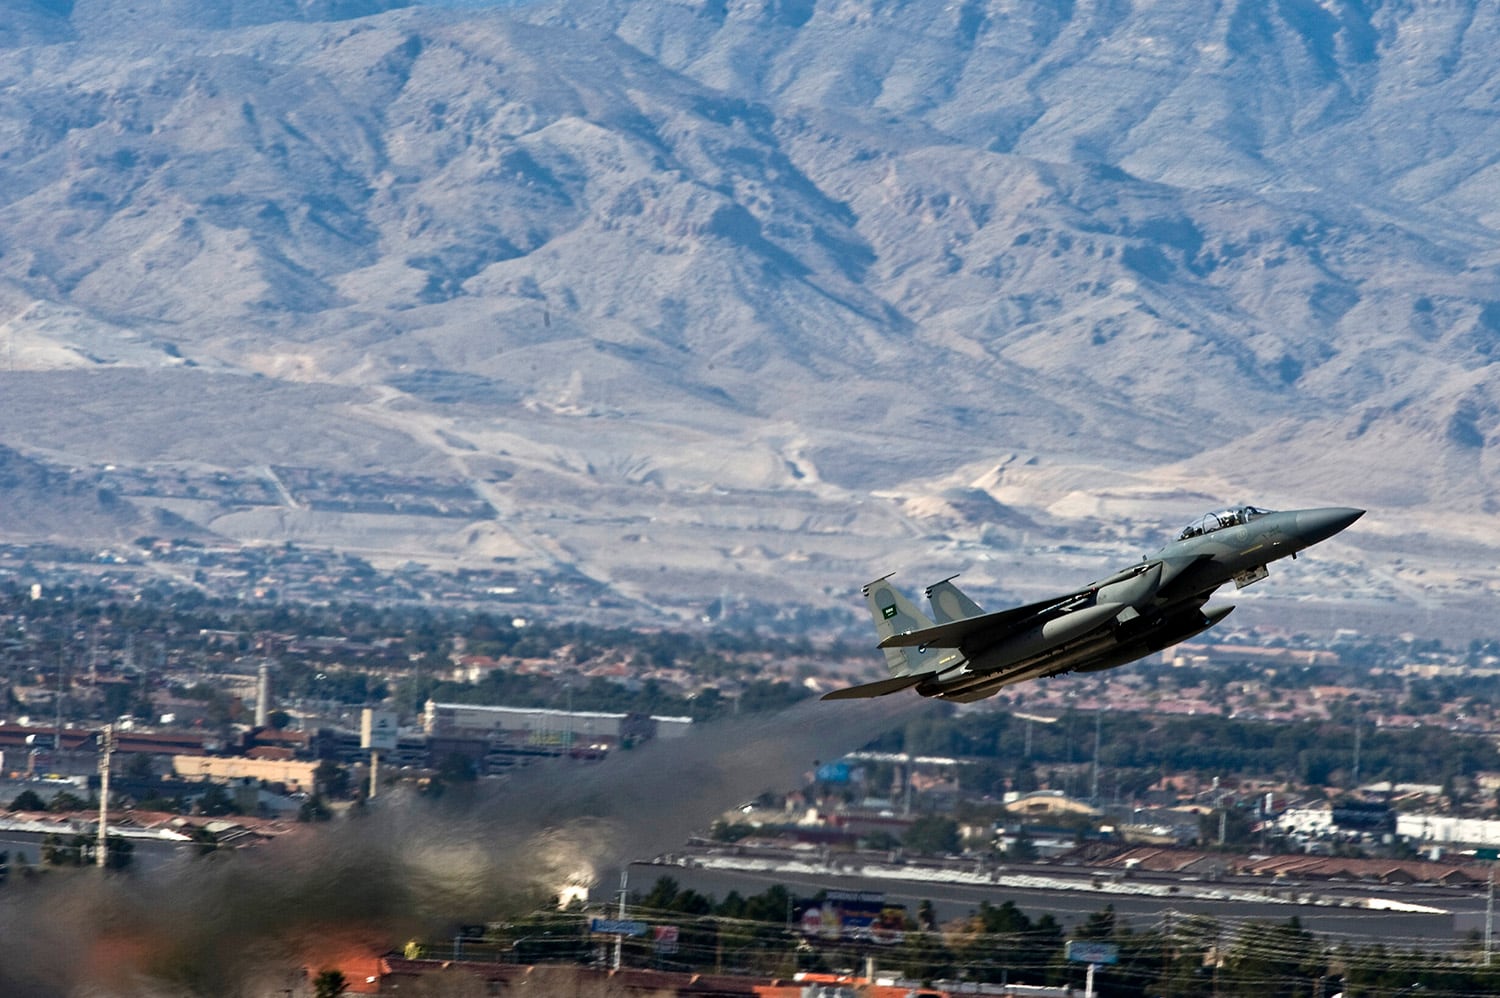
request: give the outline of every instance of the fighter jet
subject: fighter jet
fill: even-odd
[[[1297,553],[1344,530],[1366,511],[1341,507],[1278,511],[1242,506],[1206,514],[1185,527],[1175,540],[1147,559],[1079,590],[1015,608],[986,613],[948,578],[926,589],[933,616],[926,615],[883,576],[863,589],[891,675],[890,679],[825,693],[824,700],[871,698],[911,688],[923,696],[965,703],[985,698],[1014,683],[1071,672],[1092,672],[1118,667],[1188,639],[1224,619],[1234,606],[1204,607],[1212,593],[1231,580],[1240,589],[1268,577],[1268,563]]]

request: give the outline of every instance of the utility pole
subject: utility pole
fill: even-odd
[[[1355,724],[1354,753],[1352,770],[1353,782],[1351,789],[1357,791],[1360,785],[1360,766],[1362,725],[1356,719]]]
[[[1218,812],[1219,824],[1218,845],[1223,848],[1226,838],[1227,814],[1223,806],[1224,793],[1220,788],[1220,777],[1214,777],[1212,787],[1215,797],[1215,807]]]
[[[1090,803],[1097,806],[1099,801],[1100,751],[1101,739],[1102,708],[1096,712],[1096,719]]]
[[[905,759],[903,772],[904,778],[904,790],[903,815],[910,817],[912,805],[912,775],[913,757],[909,749],[905,753]]]
[[[63,705],[67,664],[66,660],[68,651],[66,635],[60,640],[58,654],[58,682],[55,703],[54,745],[52,747],[55,754],[55,758],[61,760],[63,756]]]
[[[89,683],[91,688],[97,691],[98,685],[98,670],[97,666],[98,650],[98,625],[96,621],[90,625],[88,652]]]
[[[1491,867],[1488,883],[1484,943],[1484,966],[1489,967],[1491,963],[1494,915],[1494,886],[1495,880],[1493,867]]]
[[[628,880],[628,867],[621,870],[618,910],[618,918],[623,923],[626,917],[626,907]],[[613,963],[613,969],[617,971],[621,969],[623,952],[623,932],[618,932],[616,936],[615,949]]]
[[[115,742],[113,728],[113,724],[105,724],[100,734],[100,746],[99,771],[101,779],[100,798],[100,808],[96,854],[96,865],[102,869],[107,866],[107,825],[111,758]]]

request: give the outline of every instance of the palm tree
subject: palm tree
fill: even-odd
[[[347,986],[347,980],[341,971],[334,969],[324,969],[317,974],[313,981],[315,998],[337,998],[345,993]]]

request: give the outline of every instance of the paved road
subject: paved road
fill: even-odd
[[[982,900],[998,905],[1010,900],[1033,919],[1049,913],[1066,928],[1112,904],[1118,917],[1135,928],[1160,927],[1166,920],[1190,914],[1211,917],[1229,925],[1255,920],[1283,922],[1295,915],[1304,927],[1335,943],[1343,941],[1358,944],[1378,942],[1397,948],[1439,949],[1459,945],[1472,930],[1483,928],[1486,902],[1483,892],[1457,888],[1306,884],[1295,889],[1301,894],[1314,893],[1325,899],[1349,901],[1368,898],[1440,909],[1440,913],[1383,910],[1263,899],[1228,900],[1134,895],[1087,889],[1090,878],[1085,870],[1074,880],[1081,889],[1023,888],[860,876],[709,869],[671,865],[633,864],[629,873],[633,891],[647,892],[659,877],[671,877],[682,886],[722,900],[732,889],[748,897],[780,884],[799,896],[809,896],[823,889],[884,891],[888,900],[914,911],[923,900],[931,901],[940,921],[961,917],[977,908]],[[1203,885],[1183,882],[1184,890]]]
[[[132,839],[132,851],[131,874],[139,876],[156,874],[168,866],[182,861],[192,855],[192,846],[184,843],[142,839]],[[45,833],[0,828],[0,851],[8,852],[12,875],[17,874],[23,861],[33,867],[40,868],[42,847]]]

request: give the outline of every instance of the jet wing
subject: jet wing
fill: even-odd
[[[870,698],[882,696],[912,687],[931,677],[936,676],[936,672],[925,672],[912,675],[895,677],[875,682],[829,692],[822,696],[821,700],[832,700]]]
[[[1052,610],[1060,609],[1075,599],[1090,595],[1094,590],[1082,590],[1013,608],[952,621],[934,626],[892,635],[882,640],[877,647],[881,648],[926,646],[931,647],[958,648],[968,638],[981,633],[1010,630],[1030,622]]]

